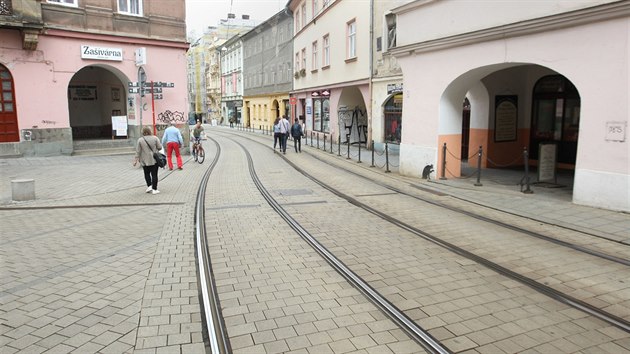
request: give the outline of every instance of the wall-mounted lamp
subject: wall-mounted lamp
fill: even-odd
[[[320,96],[319,92],[315,91],[316,92],[312,92],[311,95],[312,97],[316,97]]]
[[[330,94],[331,93],[327,90],[325,90],[321,92],[322,96],[329,96]]]

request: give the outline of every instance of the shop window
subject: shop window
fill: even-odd
[[[402,118],[402,113],[403,93],[393,95],[386,103],[384,109],[385,136],[384,137],[386,142],[398,144],[401,142]]]
[[[313,130],[323,132],[330,132],[330,102],[329,98],[325,97],[326,98],[313,98],[313,112],[314,122]]]
[[[578,91],[570,81],[561,75],[552,75],[541,78],[534,87],[532,117],[530,141],[530,156],[533,160],[538,158],[538,147],[540,143],[556,143],[558,147],[557,162],[575,165],[576,157],[580,115],[580,99]]]

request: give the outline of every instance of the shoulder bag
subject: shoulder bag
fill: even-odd
[[[166,156],[158,151],[154,151],[144,136],[143,137],[143,138],[148,147],[151,149],[154,158],[158,167],[164,168],[166,165]]]

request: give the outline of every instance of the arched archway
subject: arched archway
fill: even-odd
[[[525,163],[535,168],[538,164],[538,143],[553,140],[562,148],[563,161],[557,166],[573,170],[576,162],[580,104],[578,91],[568,78],[549,68],[537,64],[517,63],[504,63],[477,68],[461,75],[450,83],[441,96],[439,115],[439,147],[446,143],[448,152],[445,157],[441,152],[438,157],[439,165],[446,158],[445,177],[458,177],[462,175],[460,161],[464,161],[464,109],[462,104],[467,98],[470,104],[469,155],[481,148],[483,152],[481,166],[485,168],[510,169],[521,169]],[[527,149],[530,157],[528,161],[523,161],[523,148]],[[510,110],[503,109],[504,102],[510,102]]]
[[[13,78],[7,67],[1,64],[0,65],[0,143],[7,142],[20,142],[16,105],[15,92]]]
[[[129,81],[127,77],[117,69],[106,65],[89,65],[78,71],[69,82],[68,89],[69,120],[72,130],[73,140],[99,139],[110,138],[114,136],[112,130],[112,116],[127,116],[127,95],[125,83]]]
[[[367,144],[368,120],[365,98],[360,88],[356,86],[343,88],[339,98],[337,115],[338,117],[339,131],[341,135],[341,141],[346,143],[355,144]],[[330,132],[329,119],[323,114],[321,126],[324,132]],[[328,112],[329,100],[322,98],[322,112]],[[315,103],[316,101],[314,98],[314,112],[317,112]]]

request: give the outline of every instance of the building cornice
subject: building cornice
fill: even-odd
[[[54,29],[48,29],[44,30],[44,35],[51,36],[69,38],[87,40],[93,40],[109,42],[123,43],[137,45],[148,45],[166,47],[177,48],[187,50],[189,47],[189,43],[185,42],[162,40],[138,37],[97,34],[92,34],[84,32]]]
[[[486,29],[443,38],[410,44],[393,48],[387,52],[398,58],[410,55],[442,50],[491,41],[516,37],[551,31],[630,16],[630,1],[622,1],[608,4],[525,21]],[[397,9],[398,14],[409,10],[405,6]],[[420,3],[420,5],[433,1],[429,0]]]
[[[325,89],[332,89],[348,87],[350,86],[365,85],[369,84],[370,79],[361,79],[359,80],[349,81],[345,82],[333,83],[326,85],[314,86],[312,87],[295,89],[290,92],[292,94],[297,93],[301,93],[313,91],[317,91]]]

